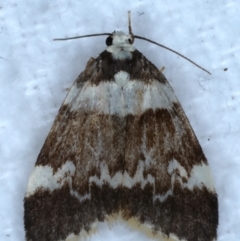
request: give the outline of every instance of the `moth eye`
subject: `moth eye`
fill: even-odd
[[[110,35],[108,38],[107,36],[106,42],[107,47],[108,46],[112,45],[113,39]]]
[[[128,41],[131,45],[133,42],[134,41],[130,38],[129,37]]]

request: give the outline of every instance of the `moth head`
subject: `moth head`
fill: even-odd
[[[125,34],[124,32],[118,31],[114,31],[111,35],[107,37],[106,41],[106,45],[108,46],[115,45],[121,46],[132,45],[134,41],[133,35],[129,34]]]

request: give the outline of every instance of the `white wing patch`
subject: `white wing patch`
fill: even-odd
[[[200,189],[204,186],[208,188],[209,191],[215,191],[214,186],[209,166],[210,165],[202,163],[201,165],[194,165],[191,171],[190,176],[191,177],[188,177],[187,172],[184,167],[180,165],[180,163],[175,160],[173,160],[169,162],[168,168],[168,172],[171,176],[172,185],[175,181],[180,182],[183,188],[187,188],[191,190],[193,190],[194,187],[198,187]],[[184,182],[183,179],[187,179],[187,182]],[[178,174],[176,174],[176,169],[178,172]]]
[[[167,109],[171,110],[174,102],[178,102],[170,85],[164,84],[156,80],[153,80],[148,84],[138,80],[130,80],[128,72],[121,71],[114,76],[114,81],[106,82],[105,80],[97,85],[93,85],[88,82],[85,83],[82,88],[78,89],[76,82],[72,87],[64,103],[65,105],[69,104],[71,108],[71,111],[77,111],[81,110],[90,111],[95,111],[99,113],[111,115],[118,115],[123,117],[129,114],[135,115],[139,115],[149,109]]]
[[[172,187],[163,195],[155,195],[154,200],[158,199],[163,202],[169,195],[173,195],[173,186],[175,182],[180,182],[182,187],[183,188],[187,188],[191,190],[196,187],[200,189],[204,186],[208,188],[209,191],[214,191],[213,181],[211,177],[209,166],[203,163],[200,165],[194,165],[191,172],[190,176],[188,178],[187,171],[175,160],[170,161],[168,166],[167,171],[171,176]],[[76,168],[72,162],[68,161],[54,174],[53,173],[53,168],[47,165],[45,166],[36,166],[31,176],[27,191],[27,196],[33,195],[39,188],[46,189],[50,191],[60,189],[63,184],[67,182],[71,188],[72,178],[75,174]],[[143,161],[139,161],[137,169],[133,177],[132,178],[126,170],[124,173],[118,172],[113,176],[110,176],[108,166],[106,163],[102,162],[100,165],[100,177],[94,176],[89,176],[89,184],[94,183],[100,187],[106,183],[114,189],[120,186],[131,188],[140,182],[142,190],[148,183],[155,186],[155,179],[152,175],[148,174],[146,178],[144,178],[144,167],[145,165]],[[71,195],[77,197],[79,201],[82,201],[90,198],[90,194],[80,195],[75,191],[71,189]],[[183,178],[188,182],[183,182]],[[178,171],[178,174],[175,172]]]
[[[48,165],[44,166],[40,165],[35,167],[29,179],[26,195],[26,197],[28,197],[34,194],[39,188],[48,189],[51,191],[58,189],[60,189],[64,183],[69,182],[67,183],[71,183],[72,179],[72,177],[75,173],[76,169],[75,165],[72,162],[68,161],[66,163],[62,165],[54,175],[53,173],[53,169],[52,167]]]

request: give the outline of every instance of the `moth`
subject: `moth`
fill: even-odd
[[[134,38],[146,39],[132,34],[129,12],[129,34],[118,32],[90,35],[80,37],[108,35],[106,40],[107,48],[96,58],[90,58],[85,69],[74,82],[61,107],[45,142],[37,159],[35,167],[30,177],[24,201],[24,218],[26,241],[39,241],[82,240],[95,232],[100,222],[110,222],[117,219],[123,220],[156,240],[195,241],[216,241],[218,221],[218,199],[207,160],[186,116],[169,83],[160,70],[154,65],[140,52],[133,46]]]

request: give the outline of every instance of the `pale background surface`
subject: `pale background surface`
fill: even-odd
[[[135,40],[135,46],[159,68],[165,66],[164,74],[172,85],[185,111],[210,163],[219,197],[220,209],[219,241],[240,241],[240,235],[240,110],[240,68],[239,64],[240,52],[240,3],[235,0],[209,1],[205,0],[139,1],[134,0],[130,2],[105,0],[101,1],[90,0],[86,1],[62,0],[55,1],[43,0],[3,0],[0,4],[0,118],[0,241],[24,241],[23,218],[23,199],[29,177],[37,157],[67,91],[81,71],[85,68],[86,63],[91,56],[95,57],[105,49],[105,37],[59,42],[53,42],[52,38],[120,30],[127,31],[127,10],[132,10],[132,24],[134,33],[157,41],[180,52],[210,71],[212,75],[207,74],[179,57],[161,48],[139,40]],[[126,226],[119,224],[110,230],[103,224],[98,234],[91,238],[92,241],[109,240],[149,240],[137,232],[132,231]]]

